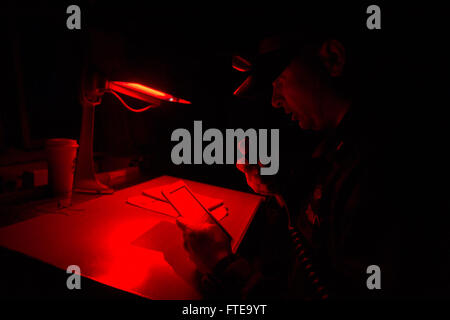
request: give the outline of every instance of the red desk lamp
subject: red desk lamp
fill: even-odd
[[[114,193],[112,189],[98,181],[95,175],[93,156],[94,111],[96,106],[101,103],[101,99],[104,93],[108,92],[116,96],[123,105],[128,109],[134,112],[142,112],[154,107],[158,106],[163,102],[190,104],[190,102],[137,83],[111,81],[94,76],[89,79],[89,82],[83,83],[81,95],[82,111],[82,120],[78,154],[74,182],[74,192],[97,193]],[[124,100],[120,97],[119,93],[135,98],[148,103],[148,106],[140,109],[133,108],[127,105]]]

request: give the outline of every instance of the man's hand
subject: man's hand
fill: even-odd
[[[275,185],[276,185],[274,176],[266,176],[262,177],[260,173],[261,167],[264,167],[258,160],[258,164],[249,164],[249,151],[250,145],[249,139],[250,138],[246,137],[238,143],[238,147],[241,153],[245,156],[239,160],[236,164],[237,169],[244,173],[246,177],[247,183],[252,189],[256,193],[268,196],[274,196],[277,194]]]
[[[276,195],[277,193],[273,176],[264,176],[264,177],[260,175],[260,165],[254,165],[246,163],[242,164],[237,163],[236,165],[237,169],[244,173],[246,177],[247,183],[252,189],[256,193],[264,195]]]
[[[230,243],[230,240],[226,234],[221,230],[219,226],[212,224],[206,224],[194,225],[189,223],[183,218],[177,218],[177,224],[183,232],[184,245],[189,254],[191,259],[197,266],[200,271],[204,273],[211,273],[220,260],[232,254]]]

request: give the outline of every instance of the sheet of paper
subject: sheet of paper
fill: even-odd
[[[212,211],[217,208],[223,205],[223,200],[221,199],[214,198],[203,195],[202,194],[194,193],[194,194],[199,201],[210,211]],[[162,201],[167,203],[167,201],[161,193],[161,187],[157,187],[155,188],[147,189],[143,191],[143,194],[148,197]]]
[[[148,210],[158,213],[174,217],[178,217],[178,213],[175,210],[170,203],[163,201],[157,200],[153,198],[147,196],[141,195],[130,197],[127,199],[127,203]],[[228,215],[228,209],[222,205],[210,211],[213,216],[219,221]]]
[[[156,212],[162,214],[174,217],[178,217],[178,213],[175,210],[170,203],[158,200],[147,196],[141,195],[130,197],[127,199],[127,203],[145,209]]]

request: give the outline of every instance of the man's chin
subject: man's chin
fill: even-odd
[[[322,131],[320,130],[322,129],[318,128],[311,123],[309,122],[303,122],[300,120],[294,120],[302,130],[315,131]]]
[[[291,120],[292,121],[296,123],[301,129],[306,129],[305,126],[304,122],[300,120],[298,116],[296,114],[292,113],[290,116]]]
[[[296,122],[301,129],[306,130],[311,130],[311,126],[306,123],[305,122],[301,120],[295,120],[297,119],[293,120]]]
[[[317,130],[313,128],[313,123],[310,121],[306,121],[294,113],[292,113],[290,117],[292,121],[298,125],[302,130]]]

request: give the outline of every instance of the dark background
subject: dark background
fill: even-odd
[[[176,5],[161,7],[148,2],[131,2],[116,4],[104,1],[81,1],[82,30],[67,30],[66,25],[68,2],[24,2],[8,2],[2,13],[4,51],[2,85],[4,89],[0,123],[0,153],[3,163],[13,162],[11,155],[24,150],[31,151],[42,150],[44,139],[56,137],[78,138],[81,114],[78,96],[82,67],[88,65],[112,79],[140,82],[193,101],[191,106],[165,104],[160,108],[139,114],[130,113],[112,96],[106,95],[96,112],[95,145],[99,171],[106,171],[125,166],[132,160],[140,159],[143,168],[208,180],[215,184],[234,185],[242,181],[233,166],[172,166],[169,153],[174,144],[169,139],[174,128],[193,128],[193,120],[203,120],[203,128],[281,128],[281,168],[293,157],[292,142],[308,134],[299,130],[281,112],[270,107],[270,98],[267,94],[256,101],[237,100],[231,94],[244,77],[230,67],[232,53],[249,51],[261,35],[295,26],[306,17],[313,21],[321,15],[330,15],[337,25],[346,24],[361,48],[357,69],[361,92],[369,105],[376,100],[381,102],[371,111],[375,122],[382,121],[374,133],[387,140],[392,135],[400,139],[404,134],[407,140],[422,139],[433,130],[438,130],[437,135],[432,134],[433,141],[442,137],[446,127],[445,88],[448,63],[443,44],[445,37],[444,19],[438,6],[389,5],[382,3],[382,30],[370,31],[365,26],[367,3],[339,6],[337,11],[325,2],[314,6],[274,5],[210,7],[206,6],[193,7]]]
[[[203,120],[203,128],[280,128],[280,174],[288,176],[290,164],[300,162],[319,137],[312,133],[302,131],[280,111],[270,107],[270,95],[262,93],[256,100],[237,99],[231,95],[244,77],[231,68],[231,55],[237,51],[251,55],[253,46],[262,35],[293,26],[305,16],[312,20],[323,10],[352,29],[351,36],[359,45],[357,71],[359,91],[370,115],[373,137],[385,146],[383,158],[389,160],[385,168],[391,178],[385,182],[395,187],[413,216],[426,213],[426,218],[438,224],[448,220],[448,76],[449,66],[445,9],[437,4],[414,5],[377,3],[382,11],[382,30],[367,31],[365,10],[370,3],[351,4],[334,11],[328,8],[328,3],[319,3],[312,12],[308,6],[263,4],[245,8],[235,3],[218,8],[212,4],[195,7],[175,4],[161,7],[149,1],[112,3],[104,1],[51,2],[7,1],[0,13],[2,36],[2,99],[0,111],[0,194],[7,195],[19,188],[11,175],[3,175],[10,167],[26,163],[45,161],[43,146],[45,139],[59,137],[78,139],[81,122],[79,95],[82,68],[87,65],[114,80],[141,82],[191,101],[192,105],[163,104],[160,108],[137,114],[129,112],[111,95],[105,95],[101,105],[96,109],[95,138],[96,165],[98,172],[107,171],[138,165],[149,177],[166,174],[246,191],[250,191],[241,173],[232,165],[173,165],[169,156],[173,145],[169,138],[175,128],[186,128],[193,132],[193,120]],[[81,30],[67,30],[66,25],[66,7],[77,3],[81,8]],[[136,101],[126,100],[135,106],[143,106]],[[428,232],[421,237],[431,237]]]
[[[117,99],[107,94],[96,111],[95,132],[95,148],[98,172],[117,169],[139,159],[142,168],[191,178],[248,190],[241,176],[232,165],[216,166],[182,165],[177,167],[171,164],[170,151],[174,144],[170,140],[171,132],[177,128],[193,129],[193,120],[203,120],[203,128],[281,128],[281,169],[299,153],[291,144],[309,133],[302,132],[279,111],[270,107],[270,87],[260,99],[251,101],[235,99],[231,94],[245,77],[231,67],[231,55],[236,52],[251,55],[259,38],[263,35],[296,25],[297,21],[315,15],[307,13],[309,7],[281,6],[277,8],[262,5],[251,7],[187,7],[173,6],[159,7],[147,2],[120,4],[98,1],[80,1],[82,26],[81,30],[67,30],[66,25],[68,2],[44,2],[39,3],[27,2],[9,2],[2,14],[6,32],[3,38],[5,45],[3,64],[6,76],[2,78],[5,90],[0,123],[0,151],[5,165],[16,160],[15,155],[42,150],[44,139],[57,137],[79,138],[81,111],[78,99],[82,66],[89,66],[114,80],[140,82],[192,101],[191,106],[165,104],[160,108],[139,114],[132,113],[121,106]],[[373,74],[385,54],[386,44],[379,44],[385,29],[373,33],[365,32],[365,5],[358,5],[342,11],[343,16],[340,22],[351,19],[354,29],[361,39],[371,43],[366,51],[376,59],[366,56],[364,75],[378,79],[378,75]],[[391,22],[389,12],[383,12],[383,28],[387,28]],[[139,102],[131,101],[136,106],[142,106]],[[305,138],[305,150],[309,142]]]
[[[231,68],[231,53],[237,48],[254,45],[260,30],[253,25],[249,32],[246,27],[251,26],[247,13],[229,15],[231,9],[206,8],[205,13],[193,8],[167,7],[163,8],[143,3],[115,4],[97,1],[80,2],[82,14],[82,30],[70,30],[66,28],[66,10],[68,3],[27,3],[9,2],[2,21],[6,26],[4,71],[5,102],[2,107],[0,127],[0,151],[6,164],[14,163],[17,153],[42,151],[44,139],[57,137],[79,138],[81,111],[78,97],[79,93],[82,67],[88,65],[113,80],[136,81],[193,101],[191,106],[164,104],[160,108],[137,114],[129,112],[113,96],[105,95],[101,106],[96,110],[95,133],[95,148],[98,172],[121,168],[139,158],[143,169],[193,178],[198,180],[207,179],[212,183],[228,185],[243,182],[234,165],[218,166],[172,166],[169,153],[174,144],[170,140],[171,132],[178,127],[193,130],[193,120],[203,120],[203,128],[267,128],[285,126],[289,131],[281,135],[302,134],[279,113],[270,108],[270,100],[249,103],[233,99],[232,93],[244,77]],[[126,100],[136,106],[143,106],[137,101]]]

